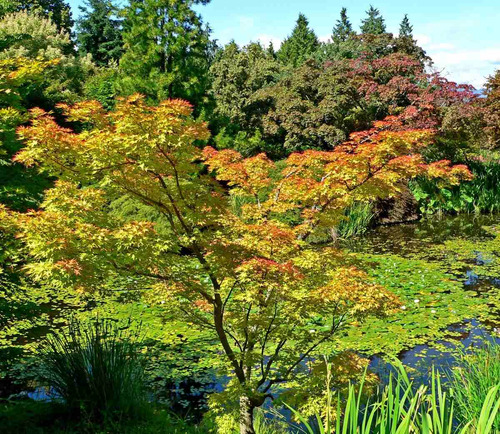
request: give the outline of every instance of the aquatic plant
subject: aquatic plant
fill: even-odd
[[[333,391],[329,390],[327,378],[327,408],[324,412],[326,418],[318,415],[312,420],[305,417],[295,409],[288,407],[303,426],[303,432],[310,434],[432,434],[493,434],[498,432],[493,423],[500,410],[500,385],[490,387],[482,401],[478,418],[473,421],[469,421],[460,427],[456,427],[454,421],[454,390],[446,391],[442,385],[439,373],[433,370],[430,388],[421,384],[416,390],[401,362],[395,362],[396,374],[391,374],[388,384],[380,390],[378,394],[367,402],[363,400],[363,379],[359,386],[351,385],[344,401],[339,397],[335,400]],[[332,408],[336,400],[337,409]],[[331,418],[332,413],[336,419]]]
[[[345,215],[346,215],[345,219],[340,222],[337,228],[338,235],[342,238],[348,238],[357,235],[362,235],[369,229],[374,217],[373,208],[373,204],[366,202],[356,202],[346,210]]]
[[[457,186],[453,186],[444,188],[439,186],[431,180],[422,178],[418,178],[410,183],[410,187],[415,197],[419,203],[420,211],[426,214],[432,214],[437,212],[452,213],[491,213],[500,211],[500,190],[498,186],[500,182],[500,163],[496,160],[487,160],[479,156],[476,160],[467,161],[467,165],[474,175],[474,179]]]
[[[482,407],[490,391],[492,385],[500,386],[500,345],[494,345],[489,343],[484,346],[476,349],[468,354],[464,352],[460,354],[458,366],[452,370],[449,379],[452,386],[455,391],[454,396],[454,401],[456,404],[457,415],[462,422],[471,421],[473,425],[477,425],[480,418]],[[500,432],[500,412],[495,419],[493,425],[495,432]],[[500,402],[500,393],[497,398]]]

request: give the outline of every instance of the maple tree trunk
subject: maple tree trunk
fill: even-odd
[[[240,434],[256,434],[254,429],[253,424],[254,411],[255,407],[252,403],[249,397],[243,395],[240,398]]]

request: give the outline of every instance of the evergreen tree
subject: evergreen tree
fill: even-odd
[[[85,54],[90,53],[94,62],[100,66],[108,65],[111,60],[119,61],[122,51],[121,23],[116,17],[117,9],[110,0],[85,0],[86,7],[80,7],[82,14],[81,18],[77,22],[77,43],[80,53]]]
[[[354,32],[352,26],[352,25],[347,16],[347,10],[345,7],[341,9],[340,18],[337,22],[336,26],[333,28],[332,39],[333,42],[338,43],[347,41]]]
[[[386,33],[386,28],[383,16],[381,16],[380,11],[372,6],[370,8],[367,12],[367,19],[362,20],[361,31],[362,34],[370,34],[377,35],[381,34]]]
[[[276,58],[276,52],[274,48],[274,45],[272,41],[270,41],[268,46],[267,51],[268,55],[273,58]]]
[[[181,97],[197,104],[199,99],[204,94],[207,86],[207,75],[212,52],[212,45],[209,38],[210,28],[204,27],[200,15],[192,9],[194,5],[207,4],[209,0],[131,0],[129,5],[124,9],[123,36],[125,50],[120,63],[121,70],[127,77],[124,83],[125,93],[141,92],[156,99]]]
[[[309,27],[307,18],[303,14],[299,14],[296,24],[291,34],[283,43],[278,53],[278,58],[282,63],[296,67],[301,65],[306,60],[312,56],[319,47],[319,42],[315,32],[311,29]]]
[[[71,35],[73,22],[70,6],[63,0],[16,0],[17,6],[17,10],[21,10],[36,11],[40,13],[44,16],[50,18],[53,23],[57,26],[58,30],[62,30],[69,35]]]
[[[212,85],[211,92],[216,103],[215,113],[219,118],[227,120],[230,124],[237,125],[239,129],[252,133],[259,123],[265,104],[255,100],[255,93],[275,82],[281,70],[280,65],[272,55],[258,43],[252,43],[240,49],[236,43],[232,41],[219,51],[211,67]]]
[[[423,49],[417,43],[417,42],[413,37],[413,27],[411,24],[406,13],[400,25],[399,33],[399,37],[395,39],[395,47],[397,52],[404,53],[418,60],[423,65],[432,63],[432,61]]]
[[[405,37],[412,38],[413,36],[413,26],[411,25],[407,15],[406,13],[400,25],[399,36],[400,37]]]

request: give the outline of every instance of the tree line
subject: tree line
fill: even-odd
[[[333,149],[353,132],[368,128],[372,122],[390,115],[405,114],[405,125],[438,127],[448,139],[492,145],[499,140],[492,121],[491,106],[480,101],[471,86],[456,84],[435,73],[429,73],[432,61],[414,39],[412,26],[406,14],[402,20],[398,35],[389,34],[380,11],[371,5],[357,33],[348,17],[346,8],[342,8],[328,42],[321,42],[303,14],[299,14],[295,26],[280,47],[265,47],[256,41],[240,48],[234,41],[220,47],[212,37],[210,28],[193,8],[206,4],[206,0],[151,0],[131,1],[119,8],[108,0],[88,0],[74,23],[69,5],[63,1],[39,1],[6,2],[1,8],[0,57],[22,56],[42,60],[60,59],[58,65],[45,70],[43,84],[26,95],[26,109],[37,105],[51,110],[60,102],[70,103],[85,99],[95,99],[111,110],[117,98],[139,93],[155,104],[167,98],[182,98],[193,104],[195,116],[207,121],[213,136],[212,143],[220,148],[231,147],[249,156],[263,151],[277,159],[286,157],[290,152],[308,149]]]

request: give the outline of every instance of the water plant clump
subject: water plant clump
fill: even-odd
[[[454,399],[457,416],[461,422],[471,421],[477,425],[481,415],[482,407],[490,392],[492,385],[500,385],[500,345],[496,345],[491,343],[486,343],[481,346],[472,349],[472,351],[460,353],[457,367],[454,368],[449,375],[450,386],[454,391]],[[493,419],[492,428],[492,432],[500,432],[500,413]],[[500,401],[500,396],[496,397]]]
[[[325,409],[311,420],[305,417],[298,411],[289,407],[307,434],[331,434],[335,433],[352,434],[380,434],[384,433],[417,434],[495,434],[499,431],[496,422],[500,412],[500,382],[489,383],[477,406],[466,416],[462,413],[456,418],[456,407],[460,408],[461,398],[457,398],[456,393],[460,393],[456,383],[450,388],[443,386],[439,372],[433,369],[430,385],[414,384],[401,363],[396,363],[387,384],[379,389],[377,393],[369,395],[369,400],[364,395],[364,379],[357,385],[351,384],[345,397],[335,395],[329,387],[331,377],[327,376]]]

